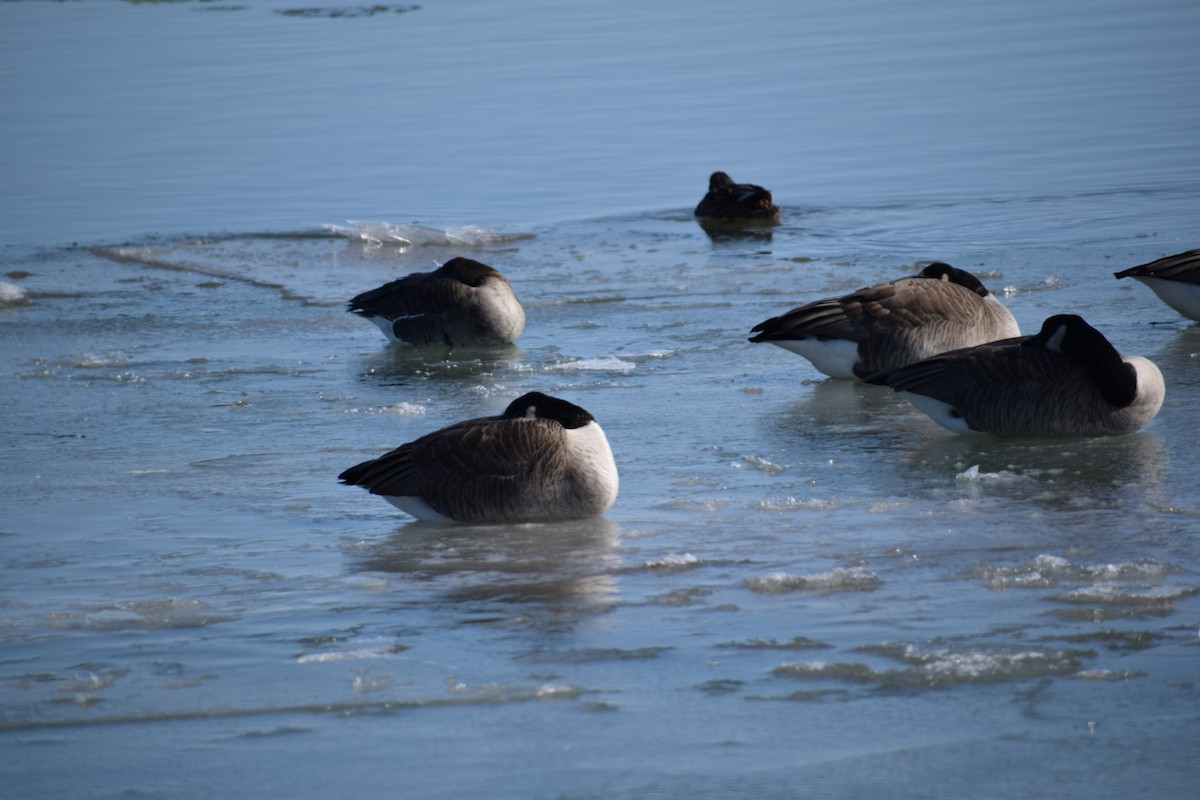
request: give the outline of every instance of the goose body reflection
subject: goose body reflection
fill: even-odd
[[[495,601],[561,604],[604,605],[616,601],[618,590],[616,576],[622,565],[616,551],[620,542],[620,527],[604,516],[587,519],[505,525],[441,525],[418,522],[402,526],[388,539],[367,544],[358,566],[367,571],[406,576],[431,589],[437,587],[439,599],[455,601]]]

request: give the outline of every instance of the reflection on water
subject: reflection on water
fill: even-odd
[[[1200,323],[1191,323],[1181,320],[1173,324],[1182,326],[1173,335],[1167,334],[1161,338],[1161,348],[1145,353],[1160,367],[1167,382],[1167,396],[1165,402],[1169,402],[1175,398],[1176,393],[1185,393],[1200,385]]]
[[[773,238],[773,229],[779,223],[769,223],[730,220],[698,219],[697,223],[706,234],[715,242],[720,242],[724,240],[756,240],[763,243],[770,243]]]
[[[452,578],[437,585],[451,587],[444,597],[459,601],[501,600],[506,602],[542,604],[568,602],[593,605],[615,602],[617,587],[612,575],[619,567],[620,527],[605,517],[585,520],[515,525],[436,525],[417,521],[400,527],[388,538],[356,556],[356,570],[397,574],[415,580]]]
[[[952,478],[973,497],[993,495],[1027,499],[1045,507],[1067,509],[1121,507],[1165,498],[1170,493],[1165,485],[1170,466],[1162,437],[1151,430],[1124,436],[1084,438],[1008,439],[984,435],[950,435],[910,407],[898,394],[854,381],[828,379],[806,383],[798,389],[805,394],[769,419],[768,426],[781,441],[804,442],[809,461],[850,448],[867,448],[881,471],[890,469],[895,478],[905,484],[915,481],[937,486]]]
[[[383,385],[410,384],[416,381],[426,381],[479,384],[494,387],[501,381],[500,374],[511,369],[526,354],[518,344],[487,347],[408,346],[391,344],[378,337],[379,350],[362,357],[358,380]],[[374,332],[378,333],[374,325],[365,323]]]
[[[943,479],[952,474],[971,497],[1014,497],[1048,510],[1075,511],[1136,506],[1163,497],[1165,480],[1170,466],[1161,438],[1146,431],[1129,435],[1078,439],[1009,440],[986,436],[959,436],[931,435],[929,442],[910,452],[905,463],[925,477]]]
[[[880,388],[855,380],[825,379],[819,377],[808,384],[812,389],[805,398],[797,402],[791,412],[791,421],[794,425],[803,419],[810,430],[822,434],[862,433],[872,430],[884,431],[896,425],[896,410],[905,407],[894,392],[876,390]],[[804,359],[777,348],[783,358],[796,359],[799,366],[798,372],[819,376],[815,369]]]

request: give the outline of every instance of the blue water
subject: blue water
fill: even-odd
[[[751,0],[735,7],[719,2],[657,3],[437,2],[409,12],[350,18],[282,16],[283,3],[8,3],[3,10],[0,59],[5,113],[0,121],[0,170],[6,186],[0,242],[109,241],[152,234],[301,228],[361,217],[442,225],[520,225],[693,206],[713,168],[768,185],[786,205],[939,196],[1022,197],[1092,189],[1194,185],[1200,180],[1200,109],[1194,99],[1197,69],[1190,47],[1200,11],[1187,2],[912,3],[900,10],[885,2],[783,4]]]
[[[1188,3],[669,3],[433,2],[387,6],[267,3],[29,2],[0,3],[0,448],[0,796],[23,797],[781,797],[1183,797],[1197,782],[1200,591],[1200,328],[1111,272],[1200,244],[1200,63],[1192,53],[1200,10]],[[1065,443],[948,436],[891,392],[823,377],[796,355],[744,341],[752,325],[800,303],[908,273],[932,258],[975,271],[1030,332],[1050,313],[1081,312],[1123,351],[1153,358],[1169,386],[1160,417],[1136,435]],[[621,496],[603,519],[560,525],[437,528],[418,524],[335,476],[344,468],[455,420],[492,413],[534,388],[587,407],[607,430],[622,476]],[[352,294],[462,254],[503,269],[527,308],[528,328],[512,348],[448,353],[400,350],[343,308]],[[768,237],[710,239],[690,215],[715,168],[772,189],[784,215]]]

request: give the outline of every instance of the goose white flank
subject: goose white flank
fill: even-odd
[[[1193,249],[1114,273],[1117,279],[1131,277],[1148,286],[1166,304],[1191,320],[1200,321],[1200,249]]]

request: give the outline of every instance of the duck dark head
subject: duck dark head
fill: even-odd
[[[735,183],[731,177],[726,173],[722,171],[716,171],[710,176],[709,187],[710,192],[733,187]]]
[[[594,421],[594,417],[584,409],[567,401],[538,392],[530,392],[514,400],[507,408],[503,415],[504,418],[537,418],[557,421],[568,429],[580,428]]]

